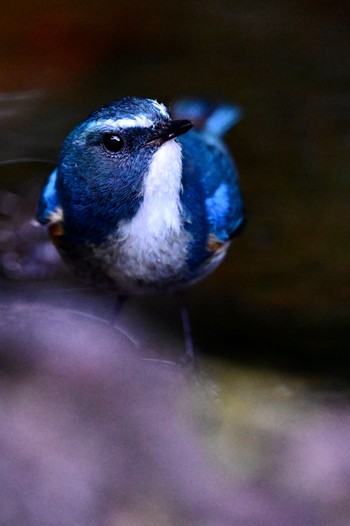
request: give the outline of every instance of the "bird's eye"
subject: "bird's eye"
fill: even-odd
[[[116,134],[105,133],[102,137],[102,143],[105,148],[108,152],[116,153],[120,151],[123,147],[124,146],[124,142],[122,138],[118,135]]]

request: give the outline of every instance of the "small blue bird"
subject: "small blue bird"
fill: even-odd
[[[79,275],[113,286],[120,297],[137,294],[180,291],[202,279],[217,267],[225,255],[232,239],[240,231],[244,221],[244,210],[235,166],[220,137],[239,119],[239,109],[228,105],[214,106],[202,101],[183,101],[175,105],[173,120],[164,105],[155,100],[127,97],[116,101],[97,110],[80,123],[67,137],[60,153],[57,168],[53,171],[44,187],[38,209],[38,221],[48,226],[49,235],[63,258]],[[201,125],[196,130],[189,119]]]

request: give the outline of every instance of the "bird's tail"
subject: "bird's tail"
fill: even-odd
[[[224,136],[228,130],[236,124],[242,118],[242,112],[240,108],[234,104],[222,103],[214,103],[210,101],[201,99],[181,99],[173,103],[172,108],[172,114],[175,119],[188,119],[193,122],[194,128],[205,131],[220,138]]]

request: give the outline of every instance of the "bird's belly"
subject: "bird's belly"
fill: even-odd
[[[132,236],[123,237],[117,234],[109,236],[105,242],[98,246],[90,246],[90,261],[95,268],[99,268],[107,277],[113,281],[118,289],[127,293],[136,294],[166,290],[172,291],[184,286],[189,280],[187,264],[188,256],[189,236],[183,229],[178,232],[171,231],[159,238],[145,234],[136,238]]]
[[[169,230],[161,236],[151,235],[144,230],[140,235],[128,235],[122,234],[118,231],[112,234],[99,245],[89,242],[81,245],[73,245],[63,236],[57,246],[62,257],[80,278],[94,282],[99,286],[115,287],[118,292],[135,295],[162,292],[172,292],[189,287],[202,279],[215,270],[225,256],[230,243],[224,243],[218,248],[211,245],[208,249],[207,255],[193,264],[191,254],[192,236],[183,227],[178,230]]]

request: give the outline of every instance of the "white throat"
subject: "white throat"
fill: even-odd
[[[165,143],[156,151],[151,162],[148,173],[145,178],[143,189],[143,201],[135,217],[129,222],[123,224],[122,229],[124,235],[126,234],[134,239],[138,238],[141,244],[149,242],[148,236],[155,238],[164,238],[170,232],[179,234],[181,227],[181,207],[180,200],[182,165],[182,153],[180,144],[174,140],[170,140]]]
[[[182,168],[182,153],[180,144],[173,140],[163,144],[154,155],[147,175],[144,182],[144,200],[140,212],[144,219],[149,232],[156,236],[160,236],[162,232],[170,229],[178,233],[181,225],[180,217],[181,213],[180,208],[180,199]]]

